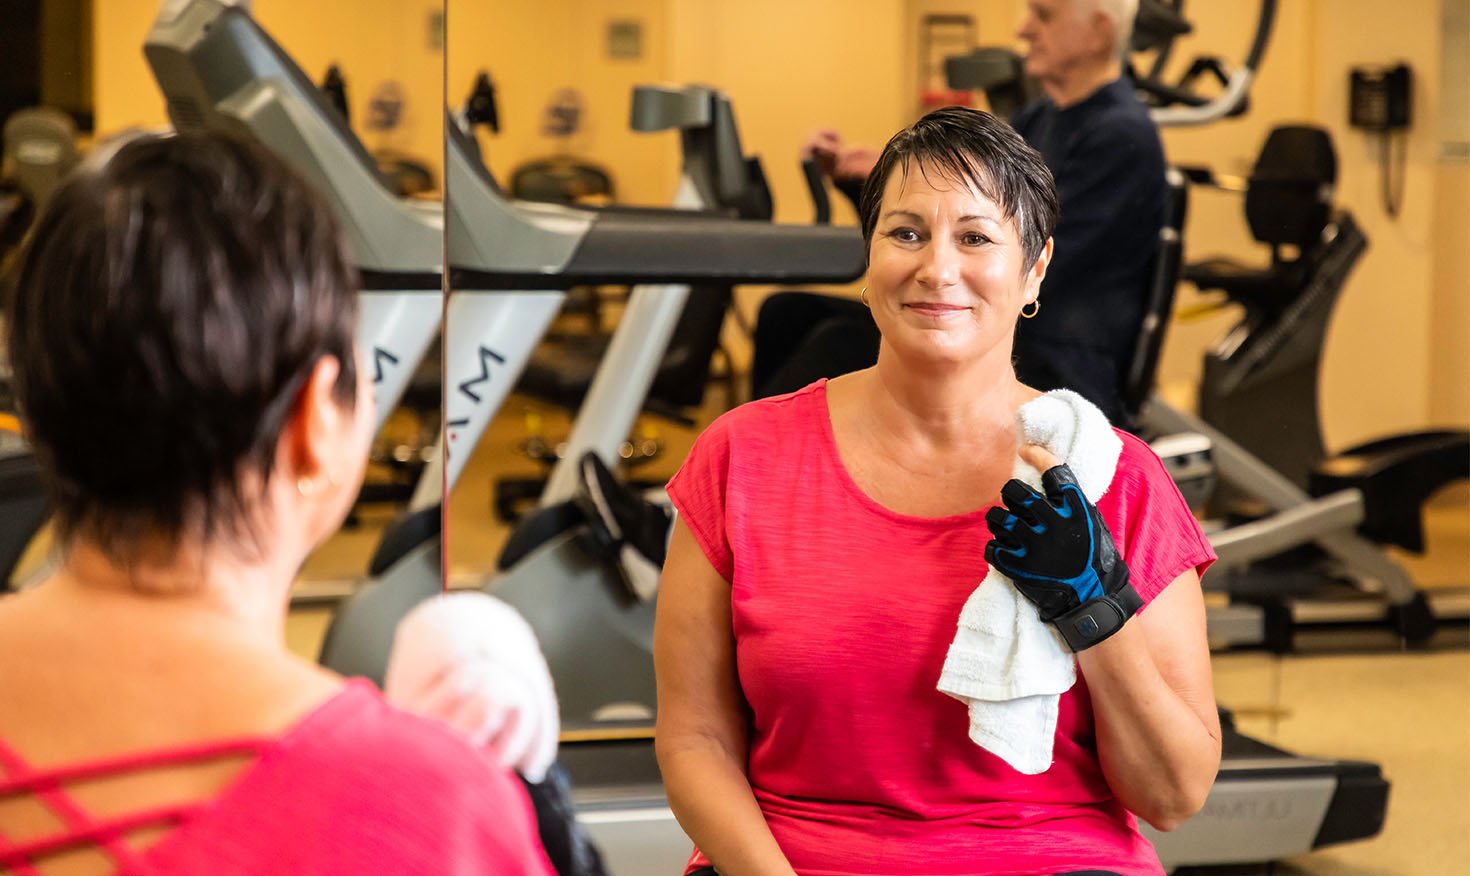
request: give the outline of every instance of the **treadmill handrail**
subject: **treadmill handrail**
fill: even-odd
[[[782,283],[847,282],[861,275],[866,262],[858,229],[779,224],[690,213],[684,216],[662,211],[600,211],[508,199],[471,150],[466,133],[450,119],[446,121],[446,147],[450,181],[447,215],[452,289],[464,291],[565,289],[570,285],[593,283]]]

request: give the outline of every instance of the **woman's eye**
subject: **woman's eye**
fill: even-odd
[[[920,240],[918,232],[911,228],[898,228],[889,232],[889,237],[897,241],[904,242],[914,242]]]
[[[962,242],[968,246],[978,246],[989,242],[989,239],[982,234],[971,232],[962,235]]]

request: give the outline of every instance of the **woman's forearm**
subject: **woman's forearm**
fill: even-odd
[[[1156,666],[1138,617],[1109,639],[1077,655],[1092,697],[1099,756],[1103,772],[1117,797],[1129,809],[1160,830],[1172,829],[1202,808],[1219,768],[1220,738],[1213,697],[1207,688],[1196,696],[1173,689]]]
[[[796,876],[779,848],[759,808],[742,767],[716,740],[688,740],[683,742],[658,742],[658,759],[671,809],[687,834],[718,869],[721,876]]]

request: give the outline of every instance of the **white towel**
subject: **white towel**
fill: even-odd
[[[559,734],[559,712],[550,673],[532,628],[513,607],[480,591],[465,591],[435,597],[415,607],[398,625],[385,676],[384,693],[389,702],[408,711],[446,722],[477,746],[486,748],[502,766],[514,769],[531,782],[543,781],[556,756]]]
[[[937,688],[969,706],[969,738],[1025,774],[1040,774],[1051,766],[1060,695],[1075,684],[1075,658],[1056,629],[1040,619],[1037,611],[996,568],[988,567],[988,576],[966,601]],[[1123,444],[1100,410],[1072,391],[1054,390],[1024,405],[1016,414],[1020,443],[1044,446],[1072,469],[1085,496],[1095,504],[1111,483]],[[1012,475],[1040,491],[1040,474],[1018,457]]]

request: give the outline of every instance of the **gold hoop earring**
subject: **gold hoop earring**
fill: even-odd
[[[859,297],[861,302],[867,307],[871,307],[867,297],[867,287],[865,286],[861,289]]]
[[[1026,303],[1020,311],[1020,315],[1024,318],[1030,319],[1035,317],[1039,312],[1039,298]],[[1027,307],[1031,307],[1029,313]]]

